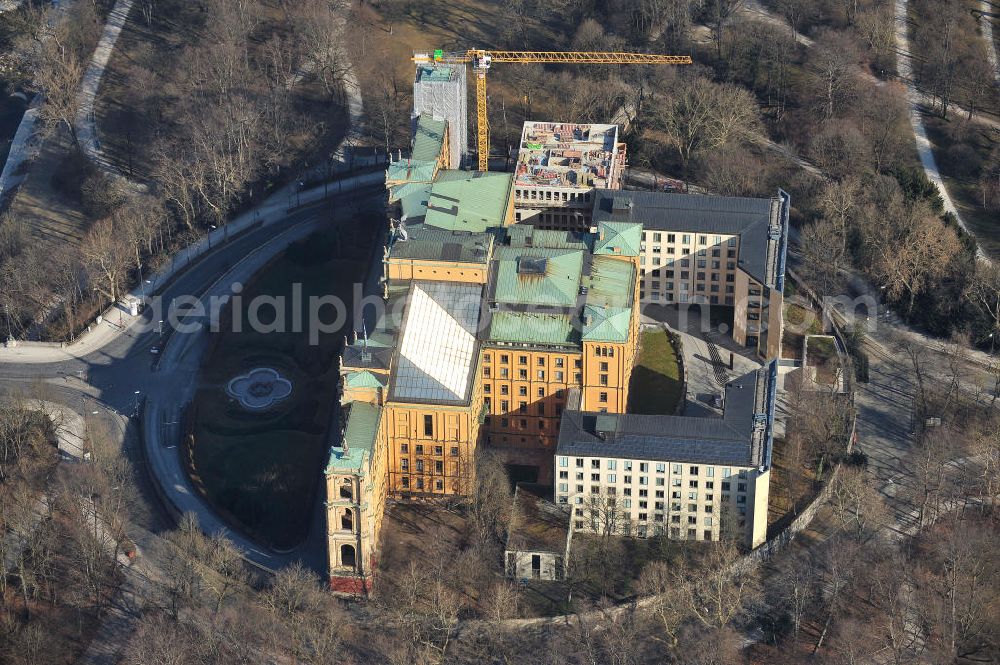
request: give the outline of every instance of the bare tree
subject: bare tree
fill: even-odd
[[[701,77],[680,77],[667,95],[657,99],[652,111],[655,125],[665,133],[668,143],[677,150],[686,170],[690,160],[706,151],[730,145],[738,145],[752,140],[756,137],[760,124],[758,107],[751,93],[742,87],[730,84],[718,84]]]
[[[122,230],[118,228],[112,218],[106,218],[99,221],[92,226],[80,248],[88,269],[94,273],[98,279],[96,287],[112,304],[118,300],[124,285],[130,260],[129,248]]]

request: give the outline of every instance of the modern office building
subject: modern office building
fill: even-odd
[[[776,386],[776,360],[727,384],[726,389],[723,418],[610,414],[570,410],[563,415],[556,455],[556,502],[572,510],[572,531],[639,536],[666,535],[674,539],[715,541],[721,538],[738,538],[750,549],[765,541]]]
[[[724,305],[734,307],[733,339],[738,343],[753,348],[764,358],[776,358],[780,355],[784,278],[790,198],[782,190],[772,199],[691,195],[636,191],[606,191],[595,191],[592,223],[598,225],[612,222],[641,224],[642,230],[640,257],[640,298],[644,303]]]

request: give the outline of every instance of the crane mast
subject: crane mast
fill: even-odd
[[[489,155],[489,124],[487,110],[487,90],[486,79],[488,71],[493,63],[522,63],[557,64],[562,63],[585,64],[653,64],[681,65],[692,64],[692,58],[687,56],[618,52],[566,52],[544,51],[507,51],[471,49],[464,52],[448,53],[438,49],[431,53],[415,53],[412,60],[417,63],[437,63],[460,64],[471,63],[476,80],[478,166],[480,171],[487,171]]]

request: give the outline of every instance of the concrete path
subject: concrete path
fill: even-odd
[[[74,122],[78,142],[88,157],[107,172],[128,180],[103,155],[97,135],[94,108],[96,98],[105,70],[113,52],[114,47],[127,19],[134,0],[118,0],[109,15],[102,34],[83,78],[77,101],[78,110]]]
[[[41,95],[36,95],[29,107],[25,112],[12,140],[5,164],[0,175],[0,201],[4,199],[5,194],[13,190],[24,180],[26,167],[22,168],[25,163],[30,162],[37,153],[36,127],[38,119],[38,112],[37,107],[42,101]]]
[[[972,235],[969,228],[961,217],[944,184],[935,160],[922,118],[920,95],[913,82],[912,57],[908,36],[909,25],[907,0],[895,0],[895,38],[897,57],[897,67],[899,76],[906,86],[906,96],[909,108],[908,114],[915,137],[917,149],[925,174],[938,190],[944,205],[944,210],[954,215],[963,230]],[[977,247],[977,256],[988,260],[982,249]]]
[[[990,0],[980,0],[979,5],[979,23],[986,48],[987,58],[992,68],[994,74],[995,82],[1000,86],[1000,65],[993,33],[994,21],[1000,20],[1000,7],[994,8]]]

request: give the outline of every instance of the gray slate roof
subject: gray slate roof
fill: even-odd
[[[563,413],[557,447],[557,455],[604,457],[744,466],[768,466],[770,462],[770,445],[774,414],[773,402],[770,398],[774,374],[771,362],[762,369],[751,372],[727,384],[725,394],[725,410],[722,418],[705,418],[677,416],[596,413],[571,410]]]
[[[739,267],[760,283],[772,288],[781,288],[786,244],[789,201],[784,192],[773,198],[725,197],[642,191],[600,189],[595,191],[593,223],[616,221],[641,223],[644,229],[681,232],[736,235],[740,236]]]

